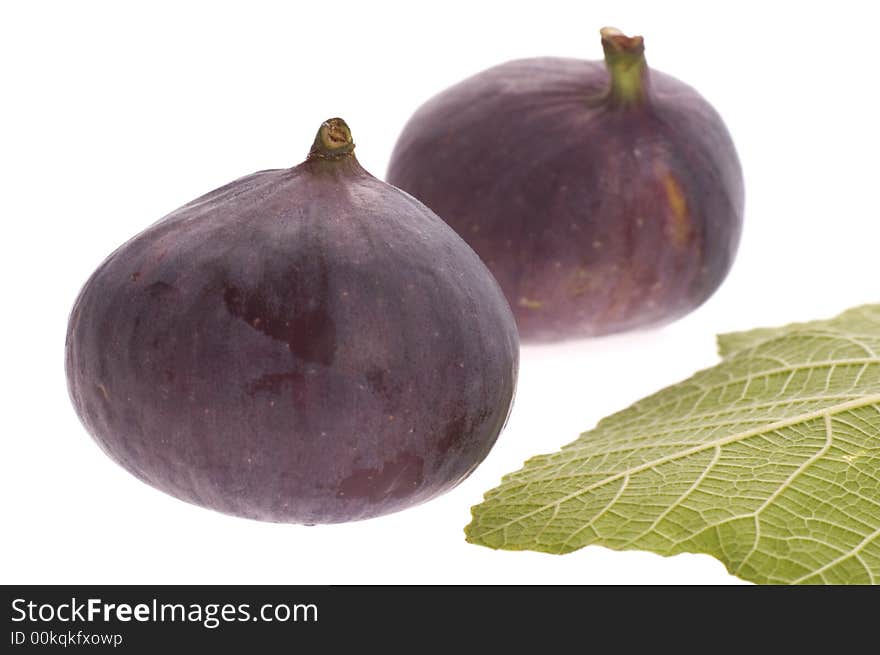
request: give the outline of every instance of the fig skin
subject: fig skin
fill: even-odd
[[[70,316],[66,346],[66,368],[71,399],[85,427],[109,456],[144,482],[186,501],[232,515],[268,521],[314,524],[358,520],[396,511],[444,493],[469,475],[488,453],[506,421],[514,395],[518,363],[518,338],[512,313],[498,285],[473,251],[438,217],[418,201],[368,174],[355,160],[349,129],[339,118],[323,124],[308,160],[292,169],[262,171],[234,181],[181,207],[120,247],[95,271],[80,293]]]
[[[601,30],[606,62],[554,58],[520,59],[486,70],[440,93],[419,108],[403,129],[392,155],[386,180],[420,199],[455,229],[484,260],[500,284],[512,306],[523,341],[551,341],[600,335],[670,322],[699,306],[719,287],[732,265],[740,239],[744,202],[742,170],[732,141],[719,115],[694,89],[670,76],[646,68],[642,37],[627,37],[610,27]]]

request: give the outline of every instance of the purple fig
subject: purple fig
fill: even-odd
[[[174,211],[116,250],[89,278],[73,308],[67,333],[66,366],[70,395],[83,424],[109,456],[146,483],[186,501],[234,515],[262,520],[313,524],[357,520],[392,512],[437,496],[467,477],[489,452],[508,416],[517,378],[518,338],[512,313],[498,285],[474,252],[440,219],[420,202],[368,174],[355,159],[350,131],[340,118],[323,123],[307,161],[291,169],[262,171],[234,181]]]
[[[453,227],[487,263],[510,301],[523,340],[543,341],[599,335],[672,321],[700,305],[717,289],[729,271],[739,243],[744,203],[741,169],[733,143],[719,115],[694,89],[668,75],[647,68],[642,37],[628,37],[609,27],[601,31],[605,63],[555,58],[517,60],[486,70],[437,95],[418,110],[405,127],[393,151],[387,181],[419,198]]]

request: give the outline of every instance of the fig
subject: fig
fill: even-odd
[[[417,200],[368,174],[356,160],[350,130],[340,118],[322,124],[307,160],[294,168],[256,172],[212,191],[167,215],[112,253],[86,282],[71,312],[66,341],[66,370],[70,395],[80,419],[107,455],[141,480],[180,499],[232,515],[267,521],[313,524],[367,519],[425,501],[459,484],[485,458],[506,421],[514,395],[518,364],[518,338],[514,318],[501,290],[478,256],[437,216]]]
[[[614,28],[601,30],[605,63],[561,58],[520,59],[488,69],[440,93],[420,107],[405,126],[394,149],[387,174],[388,182],[416,196],[450,224],[479,254],[496,277],[514,310],[522,341],[551,341],[600,335],[670,322],[699,306],[720,286],[732,264],[740,239],[744,202],[742,172],[733,142],[719,115],[694,89],[668,75],[647,68],[642,37],[628,37]]]

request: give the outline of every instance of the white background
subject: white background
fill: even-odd
[[[714,333],[828,316],[880,296],[880,263],[878,47],[872,34],[878,18],[870,3],[825,3],[527,2],[354,3],[154,2],[4,3],[0,16],[0,242],[1,246],[0,397],[1,583],[736,583],[719,562],[701,554],[668,557],[590,547],[566,556],[492,551],[463,541],[470,506],[531,455],[551,451],[638,398],[716,362]],[[645,36],[649,64],[694,85],[722,114],[738,147],[746,177],[746,219],[743,241],[734,269],[721,290],[694,314],[660,331],[550,347],[524,348],[517,401],[509,426],[484,464],[456,490],[419,508],[363,523],[311,528],[250,522],[190,506],[143,485],[106,458],[82,428],[68,400],[63,370],[63,346],[68,312],[83,281],[112,249],[169,211],[210,189],[254,170],[295,165],[303,159],[321,120],[340,114],[352,125],[362,165],[381,178],[399,129],[422,101],[465,76],[512,58],[547,55],[600,59],[599,28],[605,24]]]

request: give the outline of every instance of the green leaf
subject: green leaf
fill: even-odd
[[[847,329],[869,333],[880,328],[880,305],[866,305],[851,309],[832,319],[815,321],[804,323],[794,323],[774,328],[761,328],[745,331],[718,335],[718,349],[720,357],[727,358],[742,350],[753,347],[771,339],[797,333],[834,337]],[[880,338],[879,331],[876,338]]]
[[[536,456],[487,494],[483,503],[473,508],[473,521],[466,529],[468,541],[495,548],[565,553],[593,544],[619,549],[640,549],[668,555],[684,552],[707,553],[721,560],[732,574],[757,583],[876,583],[880,575],[880,304],[852,309],[833,319],[720,336],[719,349],[725,359],[718,365],[659,392],[606,419],[555,454]]]

